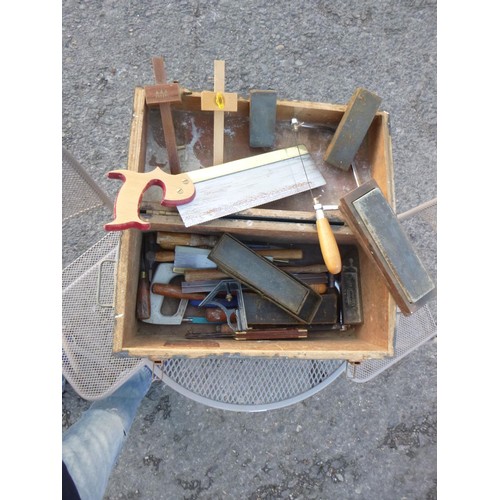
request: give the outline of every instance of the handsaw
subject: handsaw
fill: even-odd
[[[113,170],[108,173],[109,178],[122,180],[124,183],[116,196],[114,210],[114,220],[103,227],[107,232],[133,228],[148,231],[152,225],[140,218],[140,205],[144,193],[151,185],[159,186],[163,192],[162,206],[176,206],[186,227],[198,224],[270,202],[326,184],[325,180],[319,171],[304,145],[299,145],[213,166],[175,175],[167,174],[158,167],[150,172],[142,173],[126,170]]]

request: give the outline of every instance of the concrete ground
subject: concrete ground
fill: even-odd
[[[168,77],[195,91],[212,88],[213,59],[226,60],[226,90],[246,96],[251,88],[275,88],[281,98],[346,104],[356,87],[365,87],[382,97],[381,109],[390,113],[395,177],[397,212],[403,212],[437,196],[436,152],[437,146],[436,1],[371,0],[350,2],[225,1],[201,2],[192,0],[129,2],[62,0],[62,38],[63,144],[86,168],[95,180],[113,197],[117,188],[116,181],[107,181],[106,172],[126,165],[134,86],[152,83],[151,56],[164,56]],[[108,486],[105,498],[184,499],[244,498],[249,499],[437,499],[437,343],[434,339],[368,383],[358,385],[342,377],[319,393],[293,406],[262,413],[237,413],[215,409],[190,400],[161,383],[154,383],[142,404]],[[70,228],[63,230],[63,267],[103,236],[97,221],[87,232]],[[62,397],[64,432],[90,404],[68,387]]]

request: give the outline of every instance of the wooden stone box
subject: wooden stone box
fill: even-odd
[[[339,245],[358,245],[360,261],[360,273],[364,320],[362,325],[346,330],[310,334],[309,338],[300,340],[242,341],[231,339],[186,339],[185,334],[194,327],[188,324],[163,326],[144,323],[136,319],[135,310],[140,263],[141,232],[132,228],[121,232],[116,278],[115,301],[114,354],[147,357],[158,360],[175,356],[200,357],[215,355],[272,356],[318,359],[345,359],[355,361],[393,356],[393,341],[396,313],[396,305],[378,270],[359,245],[339,210],[330,210],[327,214]],[[243,241],[253,241],[290,244],[297,243],[318,245],[311,193],[305,192],[230,216],[186,228],[175,208],[169,209],[160,205],[159,188],[153,186],[146,192],[141,205],[141,217],[150,222],[152,231],[165,231],[219,236],[228,232]],[[346,109],[345,105],[311,102],[278,100],[277,105],[275,149],[293,146],[297,140],[289,122],[293,117],[307,125],[299,129],[299,142],[305,144],[327,183],[314,191],[324,205],[338,205],[339,199],[357,186],[352,172],[334,168],[323,161],[323,155]],[[171,105],[181,168],[187,172],[194,165],[212,166],[213,113],[200,110],[200,93],[195,92],[183,96],[181,103]],[[149,171],[167,163],[159,107],[146,105],[144,88],[136,88],[127,169],[139,172]],[[394,210],[394,180],[388,113],[378,111],[356,156],[355,161],[361,183],[374,178]],[[238,98],[238,110],[225,116],[224,162],[267,152],[272,148],[249,148],[249,99]]]

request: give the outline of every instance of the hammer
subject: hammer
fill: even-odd
[[[173,263],[159,263],[155,272],[150,289],[151,314],[149,318],[143,320],[145,323],[167,325],[181,325],[189,300],[185,298],[181,298],[177,311],[173,315],[169,316],[162,314],[161,309],[163,304],[164,296],[154,293],[155,284],[159,283],[164,284],[169,284],[172,279],[180,274],[173,272]]]

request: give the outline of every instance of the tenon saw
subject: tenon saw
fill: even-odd
[[[150,172],[142,173],[126,170],[115,170],[108,173],[110,179],[121,179],[124,183],[116,197],[114,209],[114,220],[104,226],[105,230],[110,231],[129,229],[150,230],[150,223],[140,218],[140,205],[144,192],[153,185],[159,186],[163,192],[162,206],[176,206],[186,227],[202,223],[299,193],[327,184],[304,145],[300,145],[273,151],[250,157],[175,175],[165,173],[158,167]]]

